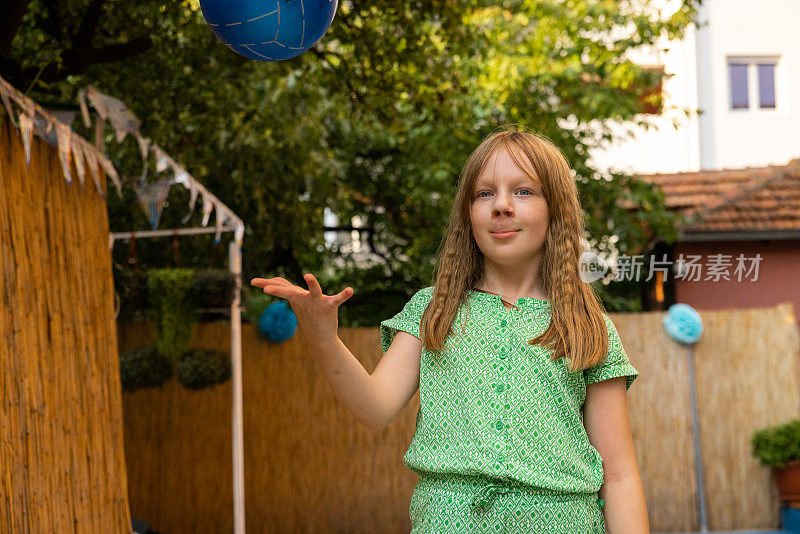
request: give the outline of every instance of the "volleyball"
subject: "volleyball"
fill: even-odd
[[[212,31],[228,48],[247,58],[262,61],[276,61],[290,59],[304,52],[320,40],[330,27],[338,5],[338,0],[200,0],[201,9],[206,22]]]

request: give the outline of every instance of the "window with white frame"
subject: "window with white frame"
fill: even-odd
[[[778,61],[778,57],[753,57],[749,58],[737,57],[728,59],[728,74],[730,103],[728,107],[732,110],[765,109],[776,109],[777,102],[776,95],[776,80]]]

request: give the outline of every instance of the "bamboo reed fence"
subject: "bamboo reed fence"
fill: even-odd
[[[367,431],[338,403],[298,335],[280,344],[263,339],[254,325],[245,324],[242,331],[247,531],[262,533],[302,532],[397,533],[410,531],[408,507],[417,476],[403,468],[402,457],[412,439],[419,400],[418,393],[390,427],[380,432]],[[777,527],[777,496],[768,472],[750,455],[749,438],[754,430],[799,416],[798,334],[791,303],[767,308],[701,312],[706,330],[695,352],[701,443],[711,530]],[[132,514],[147,521],[159,531],[177,533],[228,532],[232,527],[230,383],[197,392],[184,389],[173,379],[160,388],[123,394],[125,437]],[[698,530],[686,348],[668,338],[661,324],[664,312],[637,314],[611,314],[627,352],[640,374],[629,392],[629,410],[638,463],[645,490],[652,532]],[[381,357],[377,328],[342,328],[339,337],[371,372]],[[192,346],[227,351],[228,322],[198,324]],[[118,324],[121,350],[155,341],[151,324]]]
[[[0,114],[0,341],[0,426],[2,433],[0,440],[0,533],[131,532],[123,440],[121,395],[106,203],[94,188],[65,183],[56,149],[35,137],[32,143],[30,166],[26,162],[19,133]]]

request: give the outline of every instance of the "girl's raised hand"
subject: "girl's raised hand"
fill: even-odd
[[[293,284],[281,277],[265,279],[259,278],[252,279],[250,284],[262,288],[264,292],[287,300],[295,313],[301,333],[308,343],[314,345],[332,342],[338,336],[338,307],[353,295],[354,291],[350,286],[346,288],[338,294],[330,296],[323,294],[321,287],[315,277],[310,273],[303,276],[310,289],[306,290]]]

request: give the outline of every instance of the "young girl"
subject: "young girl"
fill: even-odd
[[[307,291],[281,278],[253,279],[252,284],[289,301],[298,319],[300,329],[336,395],[366,427],[378,430],[389,424],[420,388],[420,404],[414,437],[404,458],[405,466],[420,475],[409,506],[413,533],[439,533],[644,534],[649,532],[644,496],[633,448],[625,393],[639,373],[631,366],[616,330],[590,286],[579,277],[580,241],[584,234],[583,212],[569,166],[561,152],[548,140],[529,133],[505,130],[486,138],[470,156],[461,174],[438,264],[435,285],[416,292],[400,313],[379,325],[384,356],[371,376],[338,338],[338,307],[354,294],[350,286],[335,296],[324,295],[314,276],[306,275]]]

